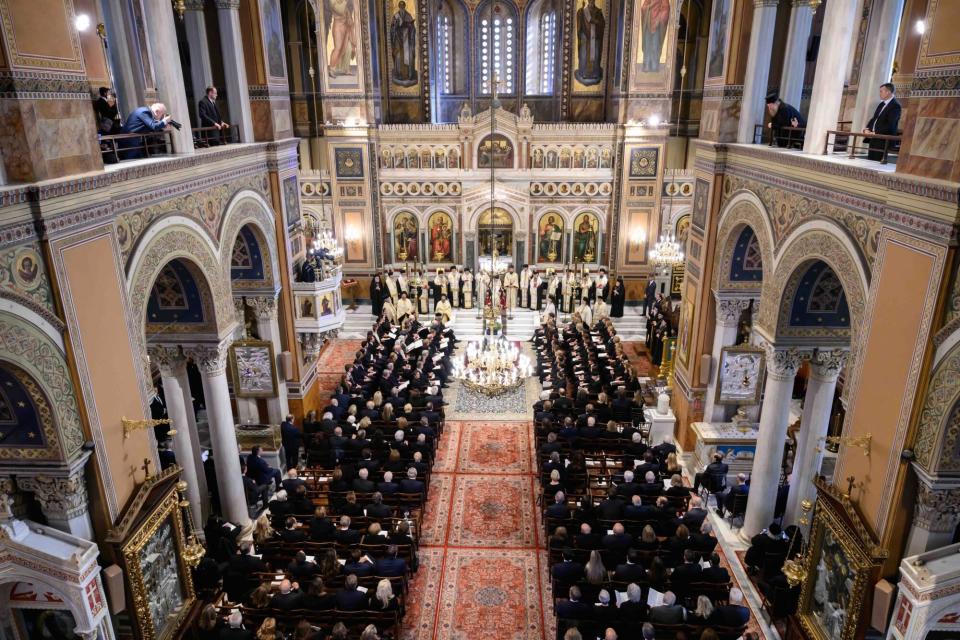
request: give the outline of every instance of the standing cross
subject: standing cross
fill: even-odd
[[[140,468],[144,471],[145,475],[145,480],[150,478],[149,468],[151,464],[151,462],[148,458],[144,458],[144,464]]]

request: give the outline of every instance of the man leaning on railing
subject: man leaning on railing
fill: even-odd
[[[179,126],[167,113],[166,106],[162,103],[154,103],[148,107],[144,106],[138,108],[131,112],[123,126],[122,133],[127,134],[144,134],[155,133],[169,130],[170,126]],[[147,145],[152,144],[144,137],[130,137],[121,139],[118,146],[126,150],[121,153],[121,159],[126,160],[146,157],[147,153]]]
[[[771,130],[771,136],[781,148],[793,142],[794,138],[788,139],[781,131],[789,128],[800,129],[805,129],[805,120],[799,111],[793,106],[782,101],[776,92],[766,96],[766,107],[772,121],[767,125]],[[795,141],[802,142],[802,134]]]

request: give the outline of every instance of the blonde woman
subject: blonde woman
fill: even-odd
[[[677,458],[676,453],[670,452],[666,458],[664,468],[665,473],[669,475],[681,474],[682,470]]]
[[[395,595],[391,583],[389,579],[381,579],[378,584],[375,592],[369,600],[369,609],[375,611],[394,611],[398,609],[398,600]]]
[[[274,538],[275,534],[275,530],[272,528],[268,514],[265,512],[256,519],[254,530],[252,534],[255,544],[259,545]]]
[[[696,609],[692,611],[688,611],[686,620],[687,624],[696,625],[706,625],[714,610],[711,600],[706,595],[700,595],[697,599],[697,604]]]
[[[277,640],[276,621],[273,617],[267,617],[263,622],[257,632],[256,637],[257,640]]]
[[[373,394],[372,400],[375,407],[379,409],[383,403],[383,396],[382,391],[378,390]]]
[[[602,561],[599,551],[592,550],[588,561],[584,568],[584,574],[587,583],[595,585],[601,584],[607,580],[608,576],[607,571]]]

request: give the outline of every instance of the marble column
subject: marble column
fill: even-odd
[[[752,471],[747,509],[739,536],[746,541],[769,525],[773,520],[785,445],[794,379],[801,362],[801,354],[794,349],[785,349],[766,343],[766,380],[759,424],[759,431]]]
[[[755,125],[764,123],[764,99],[767,91],[775,28],[778,0],[754,0],[754,9],[743,91],[737,141],[741,143],[753,143],[754,137]]]
[[[846,361],[847,352],[843,350],[825,350],[814,353],[810,360],[810,371],[800,425],[800,430],[791,479],[788,500],[784,520],[785,524],[796,524],[801,514],[800,504],[804,500],[815,501],[816,491],[813,485],[813,480],[819,471],[823,458],[824,440],[828,432],[838,377]]]
[[[914,516],[906,547],[905,556],[915,555],[936,549],[951,543],[953,534],[960,521],[960,487],[956,483],[956,479],[950,479],[949,484],[943,483],[925,473],[914,463],[914,469],[918,474],[917,489],[917,496],[914,507]]]
[[[268,419],[271,424],[280,424],[289,411],[287,388],[279,365],[280,355],[282,351],[277,312],[277,299],[273,296],[255,296],[246,298],[247,303],[254,311],[257,321],[258,334],[262,340],[271,342],[273,346],[275,375],[277,388],[277,395],[267,399]]]
[[[713,346],[711,354],[711,370],[710,381],[707,388],[704,412],[704,420],[710,422],[723,422],[725,418],[726,406],[715,403],[716,391],[719,380],[719,367],[722,350],[725,346],[735,345],[739,320],[743,311],[748,308],[750,300],[746,298],[724,298],[716,295],[716,320],[715,324]]]
[[[218,343],[192,346],[186,351],[195,361],[201,372],[205,403],[216,470],[222,515],[228,520],[243,527],[250,521],[242,482],[238,448],[226,374],[226,363],[229,340]]]
[[[138,82],[138,72],[134,66],[140,58],[138,47],[129,30],[128,11],[124,11],[124,0],[102,0],[101,4],[105,26],[107,42],[107,49],[112,72],[113,88],[118,94],[118,107],[123,118],[139,105],[145,102],[142,73]]]
[[[237,422],[241,424],[256,424],[260,423],[259,413],[257,403],[255,398],[246,398],[234,397],[234,401],[237,411]],[[242,340],[247,338],[246,319],[246,304],[242,296],[234,296],[233,301],[238,324],[234,334],[235,340]]]
[[[183,393],[185,411],[189,434],[191,441],[195,467],[197,471],[197,485],[201,501],[203,519],[198,522],[198,526],[202,526],[210,512],[209,487],[208,488],[202,457],[203,448],[200,440],[189,377],[186,366],[174,369],[178,385]]]
[[[779,97],[785,102],[799,108],[802,100],[802,93],[804,82],[810,34],[815,10],[815,6],[819,4],[819,0],[794,0],[791,4],[791,13],[782,73]]]
[[[93,530],[88,508],[89,503],[86,484],[81,466],[68,476],[58,477],[44,475],[30,476],[17,475],[17,486],[23,491],[32,492],[50,526],[85,540],[93,540]]]
[[[189,386],[184,389],[180,383],[186,377],[186,359],[178,347],[164,346],[150,348],[150,359],[157,364],[160,372],[168,418],[171,420],[171,426],[176,432],[173,437],[176,460],[182,470],[181,477],[187,484],[187,497],[191,504],[191,510],[196,526],[202,528],[204,521],[200,485],[198,477],[203,475],[203,466],[197,467],[193,440],[190,433],[191,424],[188,418]]]
[[[246,72],[239,10],[240,0],[215,0],[217,11],[220,34],[222,58],[231,64],[224,64],[224,69],[230,124],[237,127],[240,142],[254,142],[252,116]]]
[[[151,26],[147,30],[153,61],[155,78],[159,101],[166,105],[168,114],[183,126],[178,130],[171,128],[174,152],[178,154],[192,154],[194,150],[189,114],[191,110],[187,102],[174,20],[174,14],[169,0],[145,0],[144,5]]]
[[[898,33],[904,6],[904,0],[876,0],[872,5],[870,22],[861,66],[854,112],[852,130],[861,131],[867,124],[880,100],[878,92],[880,85],[891,81],[893,62],[897,44]]]
[[[830,0],[826,5],[815,76],[811,97],[804,142],[804,152],[818,155],[822,154],[827,137],[827,131],[836,129],[841,105],[851,49],[854,45],[857,13],[857,0]]]
[[[190,74],[193,93],[191,107],[191,113],[196,114],[199,100],[205,96],[205,88],[213,82],[211,59],[207,35],[204,8],[205,0],[187,0],[186,5],[186,10],[184,14],[184,26],[188,45],[190,61]],[[202,126],[197,118],[197,125]]]

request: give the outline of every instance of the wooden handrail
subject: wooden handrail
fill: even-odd
[[[104,135],[98,135],[101,152],[106,160],[111,154],[115,163],[128,158],[120,158],[127,152],[143,151],[145,157],[150,157],[154,155],[167,155],[172,153],[172,131],[166,130],[137,133],[127,133]],[[129,145],[119,144],[126,140],[139,140],[140,144]],[[163,151],[158,154],[157,149],[162,145]],[[163,139],[161,143],[158,139]]]
[[[895,135],[835,130],[828,130],[824,144],[823,155],[828,155],[832,143],[834,154],[838,153],[837,146],[843,147],[839,152],[848,151],[848,158],[853,159],[857,157],[857,151],[866,151],[868,155],[872,151],[881,151],[870,146],[869,142],[875,140],[883,142],[882,154],[879,160],[879,164],[888,164],[889,154],[898,155],[898,150],[903,136]],[[857,139],[863,139],[867,144],[857,145]],[[833,136],[833,140],[831,144],[831,136]]]

